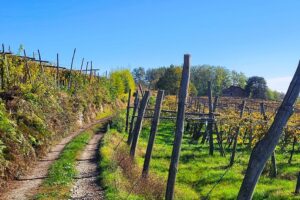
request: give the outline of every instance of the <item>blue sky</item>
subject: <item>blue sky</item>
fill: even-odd
[[[207,64],[224,66],[230,69],[244,72],[248,76],[257,75],[265,77],[270,87],[281,91],[285,91],[296,68],[300,57],[300,30],[299,15],[300,1],[292,0],[250,0],[241,1],[235,0],[213,0],[209,1],[193,0],[109,0],[105,1],[87,0],[54,0],[48,1],[34,0],[20,1],[2,1],[0,9],[0,42],[10,46],[15,52],[22,43],[29,53],[40,49],[43,58],[55,61],[56,52],[60,53],[61,63],[66,66],[70,65],[72,50],[77,47],[76,66],[78,69],[82,56],[87,60],[92,60],[95,66],[101,68],[103,74],[107,70],[119,68],[133,68],[139,66],[147,68],[173,64],[181,64],[183,60],[183,53],[190,53],[192,57],[192,64]]]

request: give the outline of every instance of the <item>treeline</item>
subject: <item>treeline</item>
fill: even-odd
[[[258,76],[248,77],[243,73],[232,70],[228,70],[227,68],[219,66],[203,65],[198,65],[196,66],[192,66],[191,71],[190,95],[195,96],[203,96],[207,94],[207,85],[208,81],[212,81],[212,87],[214,95],[222,95],[222,91],[227,88],[231,86],[236,86],[240,87],[245,90],[248,96],[252,98],[256,98],[274,100],[280,100],[284,94],[272,90],[267,87],[267,84],[264,78]],[[169,67],[161,67],[148,69],[146,70],[142,67],[140,67],[133,69],[132,73],[136,83],[141,84],[145,87],[152,89],[161,89],[165,90],[167,94],[176,95],[178,92],[181,76],[181,72],[182,68],[179,66],[170,65]]]

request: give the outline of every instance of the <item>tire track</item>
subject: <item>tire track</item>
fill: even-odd
[[[79,173],[77,180],[72,190],[71,198],[73,199],[90,200],[100,200],[104,199],[104,193],[101,187],[98,185],[97,178],[99,174],[98,171],[98,155],[99,145],[100,141],[103,136],[103,133],[99,133],[95,134],[86,147],[81,156],[78,160],[77,167],[76,167]]]

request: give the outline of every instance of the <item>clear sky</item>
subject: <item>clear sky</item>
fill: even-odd
[[[220,65],[232,69],[243,72],[248,76],[257,75],[265,77],[270,87],[281,91],[285,91],[296,68],[300,57],[300,1],[296,0],[210,0],[106,0],[53,0],[49,1],[35,0],[17,0],[13,1],[1,1],[0,12],[0,42],[10,45],[15,53],[21,43],[29,53],[40,49],[42,58],[55,61],[56,52],[60,53],[61,63],[66,66],[70,65],[72,50],[77,47],[76,63],[75,67],[79,68],[81,58],[92,60],[96,67],[100,67],[103,73],[107,70],[118,68],[133,68],[139,66],[147,68],[173,64],[181,64],[183,60],[183,53],[190,53],[192,57],[192,64],[203,64]]]

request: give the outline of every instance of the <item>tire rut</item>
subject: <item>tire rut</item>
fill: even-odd
[[[77,169],[79,173],[75,184],[72,190],[71,199],[92,200],[104,200],[104,194],[102,189],[99,185],[97,180],[98,174],[99,176],[98,169],[98,157],[99,143],[102,137],[103,137],[103,133],[99,133],[94,135],[77,161]]]

